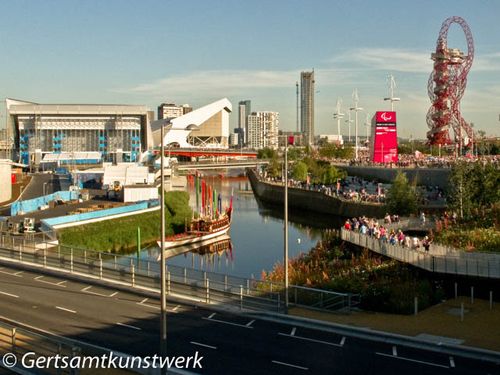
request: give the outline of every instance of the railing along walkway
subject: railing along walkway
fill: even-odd
[[[54,246],[47,244],[43,246],[26,238],[0,232],[0,262],[29,264],[38,268],[99,280],[126,286],[132,289],[145,289],[159,292],[160,284],[160,265],[158,261],[138,259],[134,256],[125,256],[69,247],[60,245]],[[246,279],[234,276],[172,265],[167,265],[167,294],[192,299],[209,304],[228,304],[247,309],[282,311],[285,306],[283,284],[251,279]],[[289,285],[289,305],[324,310],[339,310],[348,311],[359,304],[359,294],[342,293],[293,285]]]
[[[385,241],[357,232],[341,228],[341,239],[394,259],[426,270],[432,272],[490,278],[495,279],[500,279],[500,254],[488,253],[469,253],[432,244],[429,252],[405,247],[398,245],[392,245]]]

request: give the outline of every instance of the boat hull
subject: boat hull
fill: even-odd
[[[165,241],[165,249],[175,248],[181,246],[194,244],[208,240],[227,234],[230,228],[230,224],[226,225],[226,226],[222,227],[215,231],[197,234],[191,234],[173,241],[168,241],[170,240]],[[157,241],[159,247],[161,248],[161,241]]]

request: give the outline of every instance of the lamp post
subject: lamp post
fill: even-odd
[[[166,305],[166,272],[165,265],[166,267],[165,250],[165,193],[164,170],[164,153],[165,149],[164,140],[164,123],[161,126],[161,165],[160,163],[161,171],[161,200],[160,204],[161,210],[161,243],[160,270],[161,286],[160,290],[161,298],[160,331],[160,353],[162,357],[166,357],[167,351],[167,328]]]
[[[355,111],[355,158],[357,161],[358,157],[358,112],[363,110],[363,108],[359,107],[358,106],[359,99],[357,91],[357,89],[355,89],[352,96],[354,102],[354,106],[350,108],[351,111]]]
[[[284,180],[285,184],[284,191],[284,278],[285,300],[285,313],[288,313],[289,300],[288,272],[288,161],[287,157],[288,143],[288,137],[285,140],[285,154],[284,158],[285,168],[285,176]]]

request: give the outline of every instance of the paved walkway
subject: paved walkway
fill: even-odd
[[[489,301],[475,299],[472,305],[469,297],[460,297],[456,299],[451,299],[429,308],[421,312],[416,316],[369,312],[355,312],[348,314],[329,313],[296,308],[291,309],[290,314],[315,319],[353,326],[417,337],[424,340],[454,344],[460,343],[464,345],[482,348],[491,350],[500,351],[500,304],[494,304],[491,311],[489,307]],[[460,321],[460,304],[464,302],[464,321]]]

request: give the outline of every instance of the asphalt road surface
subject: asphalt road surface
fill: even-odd
[[[500,365],[482,361],[450,356],[440,353],[381,342],[359,339],[327,330],[318,330],[287,322],[285,317],[282,322],[275,322],[255,317],[228,312],[222,312],[175,302],[169,300],[167,306],[168,355],[182,355],[193,356],[197,351],[202,358],[202,369],[192,370],[197,373],[214,374],[385,374],[500,374]],[[143,356],[152,355],[159,352],[159,300],[103,287],[0,266],[0,315],[25,324],[54,333],[129,354]]]

